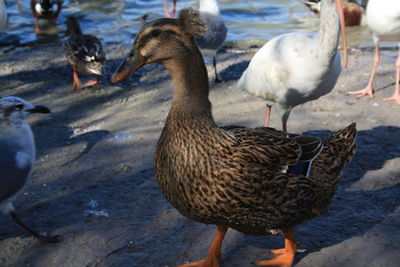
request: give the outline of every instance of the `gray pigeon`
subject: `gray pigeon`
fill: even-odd
[[[42,106],[36,106],[20,98],[12,96],[0,98],[0,213],[11,216],[14,221],[28,231],[35,237],[44,242],[49,243],[54,243],[59,242],[58,236],[46,236],[38,233],[26,225],[16,216],[12,202],[23,189],[31,175],[35,160],[35,156],[36,152],[33,134],[30,127],[23,119],[30,113],[50,113],[49,108]]]

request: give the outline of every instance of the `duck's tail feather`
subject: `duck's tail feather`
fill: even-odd
[[[319,155],[315,160],[311,169],[310,177],[316,182],[324,187],[333,188],[337,183],[339,181],[342,170],[352,159],[356,152],[355,140],[357,132],[355,123],[352,124],[332,135],[325,144],[323,149]]]
[[[356,152],[355,140],[357,132],[355,123],[352,124],[332,135],[325,144],[323,149],[318,157],[314,161],[311,167],[310,178],[312,180],[316,183],[316,197],[314,213],[320,213],[326,208],[335,191],[335,187],[339,180],[343,169],[352,159]]]

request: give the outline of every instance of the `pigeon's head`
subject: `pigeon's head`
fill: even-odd
[[[50,111],[47,107],[34,105],[18,97],[12,96],[8,96],[6,97],[0,98],[0,121],[4,121],[13,122],[17,123],[22,121],[29,113],[50,113]]]

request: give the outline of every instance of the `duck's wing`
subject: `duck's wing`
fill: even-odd
[[[89,35],[75,35],[77,36],[72,36],[65,41],[64,45],[64,49],[67,57],[72,58],[75,60],[94,61],[101,61],[105,60],[105,54],[102,45],[100,41],[97,37]]]
[[[324,146],[322,141],[320,138],[311,136],[307,136],[290,134],[288,136],[294,138],[301,147],[302,151],[300,160],[303,161],[311,161],[315,159],[321,152]]]
[[[323,148],[323,143],[321,139],[316,137],[292,134],[288,134],[270,127],[260,127],[252,129],[241,126],[226,126],[221,128],[234,134],[240,144],[246,144],[245,147],[249,147],[249,143],[258,147],[257,152],[261,148],[266,150],[267,156],[272,154],[273,162],[278,158],[282,164],[292,165],[297,163],[297,161],[311,161],[317,157]],[[271,162],[271,160],[267,160],[266,163]]]
[[[236,142],[231,146],[232,154],[218,174],[218,179],[222,181],[224,193],[228,198],[220,201],[227,205],[226,211],[231,209],[231,203],[238,203],[235,212],[236,223],[239,225],[247,220],[250,225],[255,222],[262,228],[283,231],[310,217],[309,213],[316,196],[316,184],[313,180],[302,175],[294,175],[285,171],[288,165],[292,165],[300,161],[302,149],[296,138],[288,137],[286,133],[270,128],[257,128],[253,129],[237,126],[230,126],[222,128],[234,136]],[[246,232],[248,228],[232,225],[233,228]]]
[[[299,161],[301,157],[301,147],[295,138],[290,138],[283,132],[270,128],[263,127],[257,128],[250,128],[239,126],[227,126],[221,128],[234,135],[235,141],[232,146],[234,161],[246,162],[252,164],[260,164],[267,167],[271,171],[279,172],[286,168],[288,165],[292,165]]]

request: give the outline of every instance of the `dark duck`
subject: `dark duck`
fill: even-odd
[[[78,90],[84,88],[78,76],[78,72],[89,75],[95,75],[97,80],[88,82],[85,86],[93,86],[100,83],[100,78],[103,73],[103,63],[106,59],[104,50],[100,41],[97,37],[90,35],[83,34],[76,16],[71,16],[67,18],[67,28],[66,35],[70,37],[64,42],[64,49],[66,57],[73,69],[73,76],[74,82],[72,90]]]

